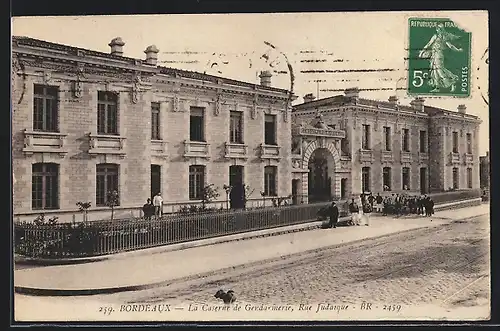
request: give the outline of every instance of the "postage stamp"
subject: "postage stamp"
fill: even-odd
[[[412,95],[424,95],[470,97],[471,65],[471,33],[463,30],[452,21],[448,19],[438,18],[410,18],[408,22],[409,32],[409,45],[408,92]]]
[[[491,318],[489,107],[489,61],[488,12],[368,12],[95,16],[14,18],[11,43],[12,237],[12,322],[183,322],[197,325],[209,322],[358,321],[484,321]]]

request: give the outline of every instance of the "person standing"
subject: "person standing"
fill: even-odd
[[[351,213],[352,223],[355,225],[360,225],[359,214],[359,208],[354,199],[354,197],[349,205],[349,212]]]
[[[382,212],[382,207],[383,199],[381,195],[379,194],[381,193],[377,193],[377,195],[375,199],[376,205],[376,211],[378,212]]]
[[[142,209],[144,217],[144,219],[149,220],[151,219],[155,212],[155,209],[152,203],[150,198],[148,198],[146,204],[144,204]]]
[[[434,202],[430,196],[428,199],[429,215],[429,216],[433,216],[434,214]]]
[[[332,203],[329,209],[329,219],[330,217],[329,226],[331,228],[336,228],[338,220],[339,214],[339,212],[338,207],[337,207],[335,202],[333,200]]]
[[[157,218],[162,216],[162,213],[163,199],[161,195],[161,192],[158,192],[153,199],[153,203],[155,211],[155,215]]]

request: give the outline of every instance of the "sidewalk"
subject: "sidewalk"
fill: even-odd
[[[480,215],[489,214],[489,203],[472,207],[439,211],[431,218],[417,217],[408,217],[396,218],[377,216],[372,217],[370,226],[352,227],[339,227],[335,229],[317,229],[249,240],[234,241],[188,249],[155,253],[83,264],[52,266],[20,270],[14,271],[14,281],[16,292],[21,293],[43,295],[88,295],[145,289],[168,283],[172,280],[218,270],[225,268],[257,262],[329,246],[382,236],[415,229],[442,225],[456,219],[462,219]]]

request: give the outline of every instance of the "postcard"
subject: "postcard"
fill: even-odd
[[[484,11],[377,12],[153,15],[57,17],[15,17],[12,21],[12,121],[14,297],[15,320],[27,322],[156,321],[482,321],[490,319],[490,268],[488,12]]]

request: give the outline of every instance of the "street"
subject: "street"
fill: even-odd
[[[85,303],[86,300],[120,306],[130,304],[159,304],[167,302],[175,306],[187,303],[198,304],[222,304],[214,295],[219,288],[235,290],[238,303],[249,303],[291,305],[307,302],[316,304],[331,301],[353,306],[366,301],[394,306],[404,316],[404,307],[439,307],[446,309],[488,307],[490,290],[489,255],[489,215],[452,222],[435,227],[413,230],[382,237],[324,248],[236,268],[231,268],[175,280],[167,286],[144,290],[75,298],[39,298],[16,295],[17,304],[30,301],[69,304]],[[251,254],[251,252],[238,252],[233,254]],[[336,231],[336,229],[326,229],[323,231]],[[176,268],[174,264],[165,268]]]
[[[326,301],[334,297],[336,301],[346,303],[357,303],[368,300],[406,305],[442,303],[448,305],[474,305],[488,299],[489,287],[489,268],[488,217],[483,216],[463,221],[458,221],[435,228],[425,228],[401,234],[315,251],[311,253],[301,254],[263,265],[258,264],[248,268],[227,270],[206,275],[201,279],[196,279],[182,283],[175,283],[167,287],[135,292],[127,292],[106,296],[108,301],[135,303],[146,303],[162,302],[167,299],[177,301],[217,302],[213,295],[220,286],[234,290],[239,300],[246,302],[275,303],[319,302]],[[458,292],[467,287],[466,291]]]

